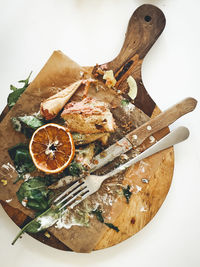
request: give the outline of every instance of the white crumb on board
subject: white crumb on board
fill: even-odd
[[[12,200],[13,199],[10,199],[6,200],[6,203],[10,203]]]
[[[143,205],[140,209],[140,212],[147,212],[147,210]]]
[[[156,139],[152,136],[149,137],[150,143],[152,143],[156,141]]]

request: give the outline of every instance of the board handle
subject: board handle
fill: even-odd
[[[126,68],[130,67],[131,63],[130,61],[132,57],[137,55],[139,59],[143,59],[149,50],[155,42],[162,32],[165,26],[166,22],[165,16],[161,10],[155,6],[147,4],[144,4],[135,10],[129,21],[124,43],[120,52],[117,57],[113,60],[111,62],[107,63],[108,69],[113,69],[114,73],[118,72],[123,65],[128,64]]]
[[[124,43],[117,57],[111,61],[105,64],[102,64],[102,68],[105,67],[109,70],[113,70],[115,77],[117,82],[115,86],[121,93],[123,97],[127,98],[129,101],[133,101],[128,97],[128,92],[129,88],[127,84],[127,79],[130,75],[136,80],[138,88],[138,92],[137,96],[134,101],[135,106],[136,106],[149,116],[151,117],[153,111],[155,107],[155,103],[147,92],[143,84],[141,74],[142,63],[145,56],[162,32],[165,26],[166,21],[163,13],[160,9],[155,6],[147,4],[144,4],[136,9],[129,21]]]

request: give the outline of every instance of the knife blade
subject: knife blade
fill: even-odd
[[[125,153],[133,148],[134,150],[138,146],[143,143],[144,140],[153,134],[176,121],[180,117],[194,110],[198,101],[194,98],[188,97],[161,113],[157,116],[155,118],[151,119],[129,133],[124,137],[103,151],[103,158],[101,153],[94,157],[93,162],[90,166],[90,171],[91,173],[99,169],[119,156],[124,153]]]

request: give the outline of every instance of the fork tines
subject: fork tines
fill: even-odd
[[[72,208],[78,204],[85,198],[89,195],[87,194],[89,191],[85,183],[85,181],[84,179],[80,179],[71,186],[61,194],[54,200],[54,202],[57,206],[61,206],[59,208],[59,210],[61,210],[70,204],[70,208]],[[66,210],[62,211],[65,212],[65,211]]]

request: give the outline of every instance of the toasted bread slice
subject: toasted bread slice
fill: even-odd
[[[62,112],[61,116],[66,122],[67,126],[72,132],[85,133],[92,133],[109,132],[113,132],[115,128],[115,123],[112,114],[106,104],[103,102],[88,97],[79,102],[72,102],[66,105],[63,112]]]

